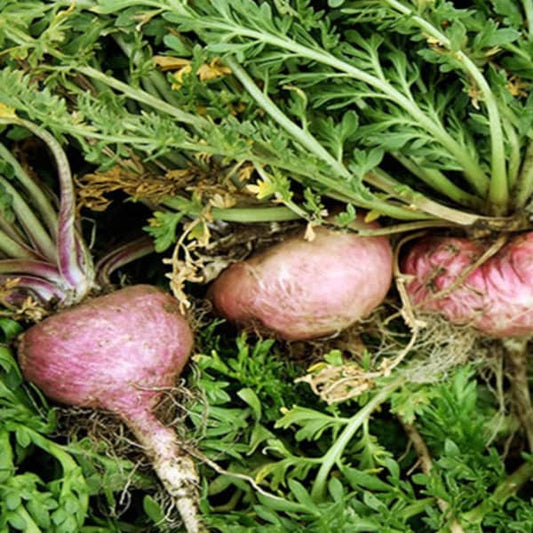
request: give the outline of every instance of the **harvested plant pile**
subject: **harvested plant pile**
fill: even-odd
[[[140,202],[153,213],[143,224],[169,271],[170,286],[182,309],[194,316],[199,340],[189,384],[204,399],[188,404],[187,422],[203,455],[204,519],[219,531],[265,530],[318,531],[363,529],[381,531],[506,531],[533,525],[524,487],[532,473],[533,417],[528,383],[532,327],[533,143],[533,3],[529,0],[498,1],[332,0],[327,1],[89,0],[68,7],[61,2],[5,3],[0,33],[4,48],[0,86],[1,113],[10,120],[31,120],[72,145],[92,168],[76,181],[84,207],[114,211],[117,196]],[[8,303],[15,314],[21,305],[18,297]],[[75,264],[86,256],[76,252],[69,260]],[[423,472],[412,475],[418,459]],[[290,357],[308,363],[301,369]]]

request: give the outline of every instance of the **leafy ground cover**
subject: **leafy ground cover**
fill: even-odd
[[[401,276],[384,305],[365,322],[328,340],[288,343],[240,330],[216,318],[204,299],[206,286],[227,265],[279,240],[296,227],[330,224],[347,227],[363,209],[369,220],[378,218],[400,253],[405,233],[436,231],[498,238],[510,231],[531,229],[532,155],[533,5],[529,2],[286,1],[258,2],[234,0],[228,3],[136,0],[56,2],[0,0],[0,117],[2,125],[2,253],[8,255],[4,229],[19,212],[12,189],[24,188],[20,176],[26,174],[56,191],[54,166],[28,132],[6,124],[13,115],[34,121],[64,145],[75,169],[80,221],[96,255],[104,256],[105,245],[144,231],[153,239],[155,252],[114,274],[113,283],[149,282],[170,288],[193,318],[196,332],[195,354],[183,380],[159,408],[185,442],[201,473],[201,514],[209,530],[224,532],[340,531],[419,532],[533,531],[531,496],[533,430],[530,426],[527,347],[514,359],[508,347],[469,330],[414,315],[403,299]],[[30,323],[32,308],[9,307],[5,283],[0,296],[6,304],[2,326],[0,405],[0,531],[180,531],[169,502],[131,436],[113,419],[50,405],[36,389],[23,381],[13,354],[17,334]]]

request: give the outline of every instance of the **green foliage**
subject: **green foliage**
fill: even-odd
[[[153,172],[195,165],[211,176],[215,191],[224,190],[229,180],[253,206],[281,202],[303,219],[319,222],[331,200],[342,204],[337,223],[347,226],[362,208],[403,220],[447,219],[454,209],[493,215],[519,212],[532,203],[533,175],[524,158],[532,137],[533,109],[529,84],[533,78],[530,2],[477,0],[470,2],[386,0],[317,1],[291,0],[213,2],[206,0],[85,0],[77,3],[0,1],[2,61],[0,103],[43,125],[63,141],[73,141],[87,160],[103,170],[136,156]],[[526,492],[515,494],[531,474],[531,458],[504,448],[511,431],[489,432],[498,405],[470,368],[457,368],[438,384],[422,385],[394,377],[379,380],[359,398],[329,406],[313,395],[305,383],[294,381],[306,371],[293,362],[285,345],[238,335],[227,324],[211,323],[201,335],[187,382],[193,394],[183,404],[187,428],[206,462],[201,463],[204,497],[202,511],[213,532],[448,531],[456,518],[467,531],[522,531],[533,528],[533,508]],[[25,386],[9,349],[0,348],[0,462],[0,530],[87,531],[164,531],[164,509],[153,493],[151,479],[132,477],[132,463],[108,458],[106,446],[87,439],[66,443],[51,437],[58,428],[55,415],[36,391]],[[158,207],[149,230],[159,252],[173,245],[183,223],[203,214],[208,201],[193,185]],[[137,509],[122,520],[116,496],[131,478],[142,491]],[[430,472],[421,472],[406,430],[415,428],[425,443],[433,465]],[[190,61],[180,76],[178,69],[162,72],[153,60],[155,56]],[[202,78],[198,71],[219,64],[231,70]],[[254,168],[253,177],[241,184],[234,174],[242,168]],[[11,199],[2,188],[0,199],[1,212],[9,214]],[[341,365],[342,354],[332,351],[325,361]],[[8,338],[17,333],[10,322],[1,323]],[[246,185],[257,187],[253,198],[243,192]],[[45,477],[31,461],[48,465]],[[0,169],[9,180],[12,168]]]
[[[377,391],[332,407],[318,400],[293,380],[302,370],[285,358],[279,347],[271,341],[253,341],[242,335],[232,344],[223,325],[213,324],[201,338],[201,355],[196,356],[196,367],[188,384],[204,398],[200,404],[195,399],[186,407],[200,448],[218,467],[215,471],[207,464],[202,471],[206,484],[207,502],[203,509],[207,522],[214,531],[382,531],[401,532],[441,531],[454,516],[470,525],[503,527],[505,521],[518,524],[519,515],[530,521],[527,502],[508,491],[503,499],[495,496],[501,491],[507,475],[504,463],[496,448],[489,445],[486,425],[493,413],[480,396],[475,374],[470,367],[460,368],[447,380],[435,386],[404,383],[398,386],[385,382]],[[393,409],[407,423],[416,425],[427,444],[433,463],[432,472],[423,474],[413,467],[418,458],[412,453],[405,453],[408,440],[400,426],[391,434],[395,425],[389,414]],[[316,489],[321,483],[323,465],[334,456],[333,465],[324,481],[324,491]],[[384,414],[378,415],[375,410],[380,395]],[[446,513],[438,506],[439,499],[450,506]],[[351,437],[343,442],[349,429]],[[497,500],[506,504],[492,505]]]
[[[504,214],[525,206],[533,189],[533,178],[522,162],[531,132],[529,88],[523,81],[532,77],[531,42],[524,22],[528,17],[527,7],[479,1],[460,9],[449,2],[423,2],[420,7],[401,0],[333,2],[320,12],[310,2],[236,1],[222,5],[207,2],[108,1],[89,2],[69,11],[49,8],[37,24],[34,11],[20,19],[16,38],[6,27],[0,33],[11,46],[10,59],[21,53],[44,60],[33,69],[47,72],[47,90],[63,86],[76,98],[76,113],[69,116],[56,94],[24,91],[22,78],[0,79],[4,102],[38,119],[58,134],[74,135],[92,161],[105,164],[104,145],[121,157],[133,150],[168,163],[175,161],[177,150],[187,158],[200,154],[216,154],[226,164],[250,162],[272,175],[282,174],[313,192],[401,219],[455,218],[453,212],[434,205],[427,212],[424,201],[417,213],[411,206],[412,196],[398,193],[401,183],[409,182],[418,193],[486,214]],[[294,203],[283,183],[274,182],[271,193],[258,199]],[[168,72],[160,72],[152,58],[180,59]],[[398,178],[386,174],[392,157],[397,163]],[[80,76],[96,89],[92,94],[77,85]],[[86,24],[99,29],[100,35],[79,31]],[[33,36],[35,24],[44,30],[37,39]],[[53,104],[61,113],[44,113]],[[9,16],[17,10],[10,2]]]

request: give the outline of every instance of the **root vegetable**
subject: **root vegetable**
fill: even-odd
[[[0,116],[0,125],[24,127],[44,142],[55,159],[59,184],[59,199],[37,185],[12,153],[0,144],[0,159],[12,169],[13,177],[8,185],[15,198],[12,218],[5,218],[0,233],[0,282],[4,282],[2,303],[12,315],[38,320],[55,306],[65,309],[32,327],[23,335],[19,348],[19,356],[24,375],[52,399],[65,404],[104,409],[115,413],[127,423],[152,460],[155,469],[179,510],[188,533],[200,532],[196,487],[198,480],[193,461],[178,444],[176,434],[157,419],[153,411],[164,389],[173,386],[186,362],[193,343],[192,333],[174,298],[153,287],[139,285],[86,301],[89,294],[111,285],[109,277],[114,270],[153,251],[153,245],[149,239],[143,238],[120,245],[109,252],[95,265],[89,248],[83,238],[76,215],[75,193],[69,161],[59,142],[47,130],[8,111]]]
[[[174,499],[188,531],[198,531],[195,506],[197,501],[196,488],[198,481],[193,460],[178,447],[174,431],[161,423],[153,412],[164,391],[174,385],[189,356],[193,342],[193,335],[174,298],[156,288],[146,285],[136,285],[94,299],[60,312],[31,327],[22,337],[18,352],[21,366],[26,379],[38,386],[49,398],[68,405],[108,410],[118,415],[129,427],[145,449],[165,487]]]
[[[463,238],[433,237],[420,240],[413,245],[403,261],[402,270],[409,278],[407,290],[412,304],[421,310],[438,313],[453,323],[471,325],[486,335],[497,338],[530,336],[533,332],[533,231],[512,238],[493,256],[475,268],[463,280],[461,276],[487,249],[482,243]]]
[[[286,340],[304,340],[331,334],[346,328],[367,315],[383,301],[390,287],[392,276],[392,254],[388,239],[384,237],[363,237],[318,226],[313,240],[309,241],[300,236],[292,238],[245,261],[234,264],[221,274],[210,289],[209,295],[218,311],[229,320],[242,325],[254,324],[267,328]]]

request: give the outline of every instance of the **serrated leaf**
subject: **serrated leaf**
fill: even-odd
[[[291,409],[286,411],[282,417],[275,424],[275,428],[287,428],[294,424],[301,427],[296,433],[297,440],[315,440],[322,437],[323,433],[327,430],[346,424],[346,420],[337,418],[312,409],[296,406]]]
[[[155,248],[157,252],[163,252],[172,246],[176,241],[177,226],[181,221],[184,215],[182,212],[165,212],[157,211],[150,221],[150,225],[143,228],[155,239]]]

